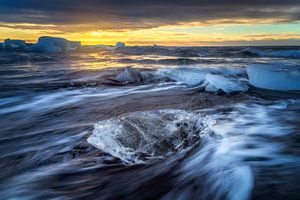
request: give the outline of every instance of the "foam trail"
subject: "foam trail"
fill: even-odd
[[[289,166],[290,164],[299,162],[299,158],[295,156],[288,156],[284,154],[289,145],[280,142],[293,133],[293,127],[284,126],[280,115],[281,111],[286,109],[292,103],[289,101],[285,101],[270,105],[246,104],[240,104],[232,108],[232,111],[218,112],[207,117],[205,133],[202,138],[201,145],[197,152],[186,160],[180,169],[176,188],[165,195],[163,199],[212,199],[217,200],[222,199],[237,200],[250,199],[254,185],[254,179],[259,177],[255,176],[252,168],[260,168],[265,167],[269,169],[276,169],[280,172],[283,170],[277,166]],[[289,177],[286,177],[281,180],[277,180],[276,184],[284,184]],[[266,184],[260,180],[255,184]],[[290,171],[291,175],[297,171]],[[253,127],[253,121],[257,122]]]

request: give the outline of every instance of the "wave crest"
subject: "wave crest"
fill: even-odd
[[[300,50],[262,50],[254,48],[246,48],[248,49],[244,49],[243,51],[245,54],[258,56],[263,57],[275,57],[292,58],[300,58]]]

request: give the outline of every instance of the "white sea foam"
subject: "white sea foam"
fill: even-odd
[[[270,167],[294,162],[295,158],[280,155],[286,147],[284,143],[273,140],[269,143],[268,138],[283,138],[292,133],[289,127],[281,125],[280,115],[275,114],[285,109],[290,105],[290,101],[266,105],[259,105],[250,103],[235,105],[231,112],[221,110],[196,112],[190,112],[182,110],[166,110],[143,112],[138,112],[116,118],[103,121],[96,124],[93,134],[87,139],[91,144],[112,155],[121,159],[126,163],[132,164],[145,162],[143,156],[154,158],[155,156],[165,158],[171,153],[184,149],[185,143],[189,147],[193,147],[197,140],[201,141],[201,147],[178,166],[179,176],[173,189],[161,199],[191,199],[197,197],[196,199],[220,199],[241,200],[250,199],[254,182],[252,166],[262,165]],[[258,122],[253,126],[253,121]],[[193,141],[192,137],[198,137]],[[198,190],[192,188],[203,188]]]
[[[288,108],[289,104],[295,102],[283,101],[267,105],[261,105],[253,103],[238,104],[232,107],[229,112],[221,109],[192,112],[181,110],[164,110],[132,113],[118,118],[102,121],[96,124],[93,134],[87,139],[91,144],[129,164],[142,163],[147,159],[156,157],[166,158],[170,153],[174,153],[187,147],[194,147],[198,150],[184,160],[177,168],[179,175],[173,189],[161,199],[194,199],[218,199],[241,200],[250,199],[255,178],[251,167],[256,166],[272,167],[280,165],[285,165],[298,159],[294,156],[282,156],[288,144],[282,143],[280,138],[285,138],[292,134],[293,128],[282,124],[280,113]],[[201,141],[199,148],[194,145]],[[197,191],[192,188],[202,188]],[[255,126],[252,125],[255,120]]]
[[[287,101],[268,105],[259,105],[250,103],[237,105],[233,107],[232,111],[218,112],[208,115],[207,130],[207,134],[203,135],[200,150],[183,162],[182,166],[179,170],[181,175],[178,179],[176,188],[165,195],[164,199],[194,199],[220,199],[239,200],[250,199],[255,178],[251,167],[260,167],[273,168],[277,166],[287,166],[291,163],[300,161],[298,157],[283,155],[289,144],[281,141],[292,135],[294,130],[292,126],[282,125],[281,112],[285,110],[291,102]],[[201,188],[198,193],[193,188]],[[282,184],[287,180],[276,180],[284,182]]]

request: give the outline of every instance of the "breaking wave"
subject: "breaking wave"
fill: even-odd
[[[254,189],[254,183],[262,188],[276,187],[288,182],[295,184],[290,188],[292,192],[297,191],[297,179],[293,178],[299,171],[297,167],[300,161],[298,157],[287,152],[296,150],[290,149],[289,144],[284,142],[286,137],[292,137],[296,130],[294,125],[286,126],[286,121],[297,120],[297,113],[286,110],[296,102],[286,101],[269,104],[248,103],[238,104],[232,107],[203,110],[193,112],[182,110],[163,110],[133,113],[117,118],[105,120],[96,124],[93,133],[87,140],[94,146],[120,159],[125,163],[132,164],[144,163],[147,159],[160,158],[168,159],[171,154],[169,161],[160,163],[161,168],[171,165],[178,159],[182,159],[182,153],[187,155],[181,163],[177,165],[173,173],[178,175],[174,188],[164,195],[161,199],[226,199],[235,200],[250,199]],[[281,115],[282,111],[286,111],[289,117],[284,120]],[[273,181],[272,174],[277,174],[280,178]],[[272,173],[265,174],[263,170],[272,170]],[[288,165],[290,170],[286,171],[283,167]],[[261,195],[264,191],[254,191]],[[254,120],[256,124],[252,125]]]
[[[285,59],[291,57],[263,57],[243,52],[244,47],[223,48],[141,47],[127,47],[118,49],[84,49],[80,52],[53,55],[24,52],[0,51],[0,98],[1,142],[1,180],[0,195],[4,199],[118,199],[123,197],[127,199],[162,199],[166,200],[185,199],[191,200],[206,199],[299,199],[300,162],[299,155],[300,144],[299,131],[300,102],[292,95],[293,100],[275,101],[281,98],[276,91],[268,91],[252,87],[250,92],[236,95],[208,94],[202,92],[220,90],[227,91],[246,90],[248,86],[260,86],[266,82],[273,87],[297,87],[299,74],[298,65],[291,68],[273,62],[289,60],[297,64],[299,60]],[[297,47],[257,47],[256,51],[269,52],[293,50],[298,51]],[[203,59],[204,63],[187,66],[187,62]],[[204,111],[195,109],[210,108]],[[246,67],[253,69],[247,72]],[[266,95],[272,92],[271,98]]]
[[[300,58],[300,50],[264,50],[253,48],[246,48],[248,49],[244,49],[243,51],[245,54],[258,56],[265,57],[274,57],[291,58]]]

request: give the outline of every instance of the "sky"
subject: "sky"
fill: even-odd
[[[241,45],[245,46],[252,45],[300,45],[300,0],[173,0],[0,0],[0,41],[7,38],[16,39],[23,39],[29,42],[35,42],[39,36],[43,35],[62,37],[72,40],[80,41],[85,45],[99,44],[112,45],[119,41],[124,42],[128,45],[148,45],[185,46],[208,46]]]

